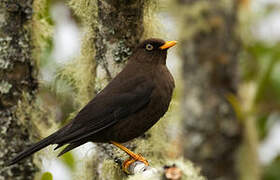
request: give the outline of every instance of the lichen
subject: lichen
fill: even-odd
[[[5,59],[0,59],[0,69],[7,69],[9,67],[10,63],[10,62],[3,60]],[[0,49],[0,51],[1,51],[1,50]]]
[[[30,141],[29,137],[29,130],[28,132],[29,123],[25,121],[24,125],[20,123],[15,115],[16,107],[14,107],[9,110],[1,111],[0,116],[1,133],[0,142],[0,147],[1,151],[0,156],[0,168],[1,166],[0,175],[0,180],[9,179],[10,176],[13,179],[26,179],[24,180],[32,179],[35,172],[39,170],[37,168],[32,162],[32,157],[25,159],[24,163],[18,164],[8,168],[5,164],[12,156],[15,156],[16,152],[20,151],[20,150],[29,145]]]
[[[113,160],[105,159],[102,163],[101,168],[99,172],[101,172],[101,175],[99,176],[101,179],[102,180],[113,180],[111,179],[117,180],[121,180],[125,178],[125,175],[121,170],[118,165],[119,164],[116,164]]]
[[[118,63],[124,62],[132,53],[132,52],[131,48],[127,47],[124,42],[124,40],[121,40],[117,42],[117,47],[113,49],[112,54],[113,52],[113,60]]]
[[[10,68],[11,68],[12,64],[9,60],[8,62],[9,57],[9,53],[11,46],[10,44],[12,39],[10,36],[3,37],[2,38],[0,34],[0,69],[4,70]]]
[[[9,93],[10,89],[12,88],[12,84],[11,84],[6,81],[2,80],[0,83],[0,94],[5,94]]]

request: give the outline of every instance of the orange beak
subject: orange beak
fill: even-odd
[[[167,49],[177,44],[177,41],[166,41],[165,44],[159,47],[161,50]]]

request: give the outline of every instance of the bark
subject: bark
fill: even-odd
[[[34,77],[36,70],[31,54],[32,47],[31,42],[31,31],[29,25],[32,15],[32,0],[13,0],[2,0],[0,3],[0,78],[0,124],[1,128],[0,141],[0,180],[29,180],[33,179],[35,173],[39,170],[33,162],[33,157],[31,156],[17,164],[7,168],[5,165],[15,154],[30,144],[31,133],[30,128],[31,123],[27,118],[25,122],[20,121],[17,113],[21,105],[23,95],[29,104],[34,98],[34,94],[37,89],[37,83]]]
[[[127,1],[117,0],[118,1],[110,0],[97,0],[98,15],[97,16],[97,25],[95,29],[95,44],[96,54],[95,59],[97,63],[97,78],[110,80],[120,72],[124,65],[127,59],[131,54],[134,47],[139,43],[141,38],[144,31],[143,16],[144,18],[144,0]]]
[[[241,141],[241,134],[240,127],[233,109],[226,97],[230,94],[237,95],[237,81],[238,77],[237,70],[239,43],[234,31],[237,25],[237,17],[236,1],[231,1],[226,3],[222,0],[208,1],[201,0],[197,1],[182,0],[178,0],[178,5],[185,9],[182,19],[184,23],[181,33],[181,50],[180,55],[183,61],[184,97],[183,103],[184,119],[184,156],[201,166],[202,170],[202,174],[212,180],[218,179],[229,180],[236,180],[238,175],[235,168],[235,153]]]

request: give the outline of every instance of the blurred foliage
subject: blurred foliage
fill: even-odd
[[[279,111],[280,107],[280,80],[279,71],[277,71],[277,67],[279,67],[280,57],[280,43],[272,45],[268,44],[264,42],[255,42],[245,47],[246,54],[246,58],[242,59],[241,63],[242,71],[242,79],[245,81],[255,81],[257,88],[256,93],[254,99],[254,109],[257,115],[257,124],[259,132],[259,136],[262,140],[268,132],[267,119],[271,112]]]
[[[266,115],[259,116],[257,120],[257,125],[259,136],[259,137],[261,140],[265,138],[269,131],[269,127],[267,121],[268,123],[267,119],[268,121],[268,115],[270,114],[264,114]]]
[[[235,112],[238,120],[242,120],[244,116],[241,104],[240,103],[236,96],[233,94],[228,94],[226,97],[230,104],[232,105]]]
[[[276,118],[271,118],[273,114],[278,114],[280,109],[280,42],[275,38],[273,43],[267,40],[257,40],[259,37],[253,35],[254,28],[258,22],[268,21],[270,16],[280,10],[279,7],[275,1],[275,5],[271,2],[262,7],[258,12],[255,11],[254,15],[255,19],[251,20],[250,29],[251,34],[243,39],[244,45],[244,52],[240,57],[241,77],[244,84],[253,82],[256,88],[250,114],[251,113],[255,117],[259,139],[261,141],[267,138],[271,128],[274,124],[279,119],[278,115]],[[280,155],[272,161],[272,162],[262,167],[262,180],[280,180]],[[268,39],[271,39],[271,34],[267,34]],[[265,156],[265,153],[260,155]],[[273,150],[277,152],[277,149]]]
[[[53,177],[51,173],[50,172],[46,172],[42,174],[41,180],[53,180]]]
[[[264,169],[263,180],[279,180],[280,178],[280,156],[276,157],[278,158],[275,158],[273,162],[266,167]]]
[[[43,51],[41,52],[40,57],[39,66],[43,68],[44,67],[48,65],[51,61],[51,60],[50,56],[53,50],[53,39],[49,38],[45,39],[45,48],[41,50]]]

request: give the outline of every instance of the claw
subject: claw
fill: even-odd
[[[140,154],[133,154],[135,155],[131,156],[123,162],[122,167],[123,171],[127,173],[127,174],[131,174],[130,173],[128,170],[131,164],[137,161],[143,162],[146,166],[149,166],[149,164],[147,160]]]
[[[140,154],[136,154],[128,149],[122,145],[113,141],[110,142],[113,144],[127,153],[127,154],[131,157],[124,161],[124,163],[122,165],[123,172],[124,171],[128,174],[130,174],[128,170],[129,166],[136,161],[138,161],[142,162],[147,166],[149,166],[149,164],[147,160]]]

